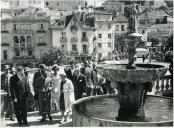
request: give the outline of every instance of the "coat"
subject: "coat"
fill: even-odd
[[[7,92],[7,95],[10,96],[10,79],[12,75],[11,74],[5,75],[5,74],[4,72],[1,76],[1,90],[5,90],[3,91]],[[6,82],[6,77],[8,79]]]
[[[67,78],[71,80],[72,82],[73,80],[73,75],[70,68],[64,70],[67,76]]]
[[[82,69],[81,67],[81,75],[82,73],[85,77],[86,76],[87,85],[88,87],[92,87],[93,85],[92,77],[92,73],[93,69],[90,67],[86,67],[88,68],[83,67]]]
[[[36,92],[37,88],[36,90],[37,86],[36,88],[37,84],[36,86],[37,82],[37,80],[40,76],[41,78],[41,72],[39,71],[35,73],[33,79],[33,86],[35,94]]]
[[[29,90],[29,85],[27,84],[27,80],[25,76],[22,77],[21,80],[19,78],[16,73],[15,75],[10,78],[10,89],[12,101],[14,101],[14,99],[17,99],[17,102],[21,102],[26,101],[27,96],[28,98]]]
[[[65,112],[70,112],[71,110],[71,106],[74,101],[75,101],[74,96],[74,88],[72,83],[71,80],[70,81],[67,77],[66,79],[66,83],[64,83],[63,88],[64,98],[65,108]],[[60,91],[61,81],[63,80],[60,80],[58,84],[57,89],[58,90]]]
[[[86,91],[87,85],[86,77],[82,74],[81,73],[78,77],[76,76],[73,77],[73,83],[74,87],[75,99],[77,100],[81,98],[82,98],[82,94],[85,93],[86,93],[87,89]]]

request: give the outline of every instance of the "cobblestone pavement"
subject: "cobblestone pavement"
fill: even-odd
[[[60,126],[60,124],[61,118],[60,113],[56,112],[58,111],[53,111],[51,115],[53,119],[52,121],[49,121],[48,116],[46,121],[41,123],[40,121],[42,117],[39,115],[38,116],[38,111],[33,111],[35,112],[28,112],[28,119],[27,117],[28,123],[30,125],[26,126],[19,126],[22,127],[56,127]],[[15,121],[10,121],[12,120],[6,119],[7,128],[8,127],[19,127],[18,123],[17,122],[16,118],[15,117]],[[72,114],[70,114],[70,117],[66,123],[69,122],[73,121],[72,120]]]

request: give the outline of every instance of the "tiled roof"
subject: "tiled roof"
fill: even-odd
[[[128,22],[128,19],[123,15],[118,15],[117,17],[116,15],[116,19],[115,22]]]
[[[140,15],[139,14],[139,18],[145,18],[146,16],[147,15],[150,19],[150,16],[152,18],[157,17],[170,16],[167,14],[162,10],[150,10],[152,11],[148,11],[147,14],[146,14],[146,12]]]

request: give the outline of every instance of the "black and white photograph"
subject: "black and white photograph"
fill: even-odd
[[[174,20],[173,15],[173,0],[0,0],[1,26],[0,30],[1,44],[1,87],[1,102],[0,106],[1,112],[0,123],[0,127],[102,127],[173,127],[173,24]]]

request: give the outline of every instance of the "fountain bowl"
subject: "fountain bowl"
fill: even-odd
[[[76,127],[84,127],[82,126],[89,127],[101,127],[101,126],[105,127],[128,126],[173,126],[173,99],[171,98],[162,97],[158,96],[151,96],[147,95],[146,101],[144,106],[145,114],[145,121],[141,122],[135,121],[137,120],[127,121],[117,121],[116,118],[118,114],[119,105],[118,100],[118,95],[114,94],[110,95],[106,95],[92,96],[84,98],[81,99],[74,102],[72,106],[72,118],[73,126]]]
[[[137,69],[126,69],[126,64],[111,64],[99,65],[97,68],[99,73],[104,77],[109,80],[117,82],[129,82],[138,83],[151,82],[156,80],[159,79],[164,76],[168,69],[168,68],[162,65],[154,64],[146,64],[138,63],[140,64],[136,64]]]

